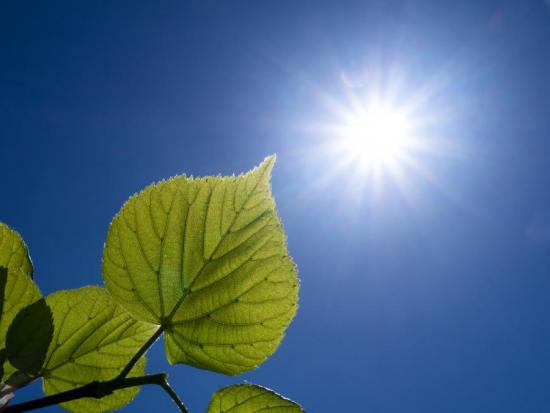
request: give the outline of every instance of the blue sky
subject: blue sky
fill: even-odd
[[[0,5],[0,219],[20,232],[30,247],[37,281],[43,293],[101,283],[100,260],[108,224],[127,197],[151,182],[181,173],[201,175],[246,171],[271,153],[279,154],[272,187],[301,279],[300,310],[278,352],[258,370],[234,379],[184,366],[169,367],[158,344],[150,353],[149,372],[169,370],[171,381],[192,412],[205,411],[211,393],[223,385],[247,380],[270,387],[300,402],[310,412],[550,412],[550,105],[550,3],[543,1],[483,1],[456,2],[408,1],[116,2],[13,2]],[[340,167],[339,154],[329,148],[335,137],[325,125],[338,125],[352,98],[361,99],[394,91],[397,105],[420,101],[415,114],[425,148],[410,155],[415,165],[399,165],[399,179],[386,170],[378,180],[359,172],[353,162]],[[176,411],[169,400],[156,388],[146,388],[126,411]],[[18,401],[41,395],[38,385],[18,393]]]

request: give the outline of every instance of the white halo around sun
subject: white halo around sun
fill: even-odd
[[[352,83],[348,81],[344,82],[344,88],[328,93],[321,88],[316,90],[319,109],[302,127],[308,140],[302,155],[307,159],[308,173],[320,165],[313,187],[325,189],[335,185],[351,199],[359,203],[381,201],[385,195],[398,193],[407,202],[414,202],[417,188],[427,182],[446,195],[456,198],[434,173],[434,168],[442,165],[443,158],[454,159],[465,155],[462,146],[446,137],[445,125],[455,116],[454,108],[439,97],[440,87],[437,82],[411,86],[405,75],[388,69],[387,75],[382,76],[375,70],[364,75],[364,81]]]
[[[459,159],[465,156],[464,147],[446,136],[445,126],[455,115],[454,107],[439,98],[440,88],[438,82],[411,87],[404,76],[394,78],[390,73],[385,80],[373,75],[365,76],[366,81],[355,84],[344,82],[345,89],[331,95],[319,88],[317,96],[321,110],[303,126],[310,140],[303,154],[308,163],[307,171],[318,171],[307,176],[313,179],[312,187],[325,190],[336,186],[348,199],[358,203],[371,202],[373,207],[387,195],[399,194],[405,202],[412,204],[416,201],[418,185],[429,184],[446,196],[455,200],[459,198],[433,171],[442,164],[443,159]]]
[[[345,113],[340,122],[336,127],[336,133],[331,140],[332,150],[337,153],[343,164],[355,166],[358,171],[363,174],[373,172],[378,174],[388,169],[394,171],[399,168],[400,164],[405,162],[417,144],[414,128],[414,121],[405,109],[390,104],[379,102],[371,102],[367,106]]]
[[[389,106],[375,105],[359,113],[353,114],[343,126],[340,144],[349,157],[356,161],[361,168],[380,168],[394,163],[404,156],[406,151],[412,145],[412,124],[404,112]]]

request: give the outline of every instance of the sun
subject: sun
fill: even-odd
[[[412,123],[404,110],[392,106],[379,104],[368,107],[347,116],[341,128],[338,145],[349,161],[355,163],[362,169],[378,169],[392,166],[405,156],[412,143]]]
[[[377,84],[376,76],[363,84],[349,85],[341,92],[335,95],[319,93],[320,104],[323,110],[303,126],[311,135],[311,142],[306,153],[308,159],[322,164],[324,169],[317,184],[321,186],[336,182],[345,182],[345,188],[362,202],[368,192],[375,199],[396,188],[405,197],[413,197],[414,191],[412,184],[425,180],[438,186],[438,180],[432,172],[434,158],[454,156],[461,149],[440,134],[444,133],[442,127],[452,113],[444,101],[434,106],[431,95],[437,92],[437,88],[428,85],[417,88],[408,87],[403,79]],[[337,181],[343,177],[345,181]]]
[[[415,202],[416,189],[427,183],[451,198],[457,198],[433,171],[448,159],[456,159],[466,156],[461,144],[447,134],[446,125],[457,116],[457,109],[441,98],[439,83],[409,84],[404,71],[388,68],[382,76],[379,70],[372,70],[354,82],[346,80],[343,88],[329,94],[321,88],[317,91],[320,110],[301,127],[307,132],[308,140],[303,152],[309,171],[320,165],[315,185],[324,188],[336,185],[344,191],[349,198],[360,204],[364,202],[381,202],[386,194],[399,193],[406,202]]]

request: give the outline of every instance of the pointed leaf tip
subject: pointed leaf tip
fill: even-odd
[[[258,169],[265,169],[270,175],[272,171],[275,164],[277,160],[277,156],[276,154],[272,154],[272,155],[267,156],[258,167]]]
[[[266,157],[262,163],[268,163],[272,166],[271,167],[276,163],[277,159],[277,155],[275,153]]]

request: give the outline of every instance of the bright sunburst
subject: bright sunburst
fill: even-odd
[[[405,156],[407,151],[412,144],[412,123],[403,110],[387,105],[373,105],[357,113],[351,114],[342,126],[341,136],[339,144],[349,159],[357,162],[361,169],[370,168],[380,168],[384,166],[391,166]]]
[[[376,203],[383,200],[385,195],[398,193],[407,204],[416,202],[416,188],[427,183],[448,197],[457,200],[458,196],[450,190],[448,183],[442,183],[441,178],[432,172],[435,166],[439,167],[444,159],[458,159],[465,156],[463,147],[444,136],[446,123],[455,116],[455,109],[447,102],[440,98],[440,89],[444,84],[435,81],[411,87],[405,75],[392,75],[393,71],[388,69],[388,75],[383,77],[375,70],[354,82],[349,81],[347,77],[343,80],[344,88],[328,93],[320,88],[316,90],[320,109],[311,120],[304,123],[303,127],[311,140],[302,155],[308,162],[307,171],[318,171],[315,180],[315,187],[324,189],[337,187],[352,200],[361,203],[367,201]]]
[[[316,186],[323,187],[337,183],[361,202],[367,191],[373,196],[369,199],[379,200],[386,189],[391,192],[395,189],[406,199],[413,199],[415,190],[411,184],[420,180],[426,181],[444,192],[448,192],[432,171],[433,161],[442,157],[457,156],[461,149],[441,136],[442,128],[452,112],[447,104],[441,101],[435,107],[433,99],[438,96],[438,83],[422,85],[414,89],[409,86],[404,75],[393,77],[390,72],[385,81],[377,80],[380,76],[365,76],[366,81],[353,83],[346,80],[340,93],[331,95],[319,89],[318,97],[322,111],[304,126],[314,141],[307,154],[312,162],[322,162],[323,170],[316,182]]]

